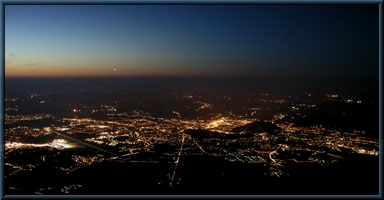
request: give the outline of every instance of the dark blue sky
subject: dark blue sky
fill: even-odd
[[[240,5],[72,5],[26,5],[5,5],[5,77],[46,76],[245,76],[332,79],[347,79],[360,81],[378,79],[379,38],[378,29],[378,5]]]

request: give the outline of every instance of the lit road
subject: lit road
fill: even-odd
[[[15,174],[21,171],[22,169],[23,171],[23,168],[19,166],[17,167],[18,169],[12,172],[7,176],[6,174],[4,177],[4,178],[8,178],[7,177]]]
[[[202,147],[203,146],[200,146],[195,140],[195,143],[200,150],[204,153],[208,155],[211,155],[205,151]]]
[[[284,166],[278,163],[277,162],[276,160],[272,158],[272,155],[277,153],[277,152],[275,149],[273,152],[272,150],[269,154],[269,157],[272,162],[280,166]]]
[[[184,143],[185,139],[185,136],[183,132],[182,137],[182,141],[178,154],[177,158],[175,162],[175,167],[171,178],[170,187],[174,186],[173,185],[174,180],[176,173],[177,168],[179,163],[180,158]]]

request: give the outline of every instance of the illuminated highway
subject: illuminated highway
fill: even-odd
[[[181,145],[180,147],[177,158],[175,162],[175,167],[173,171],[172,177],[171,178],[170,187],[174,186],[173,185],[174,180],[176,173],[177,168],[180,160],[181,152],[182,152],[185,139],[185,136],[183,132],[182,137]]]

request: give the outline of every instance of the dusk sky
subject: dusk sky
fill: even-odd
[[[379,37],[379,9],[378,5],[220,5],[35,5],[5,5],[5,77],[46,77],[69,76],[234,76],[331,78],[348,77],[352,79],[365,80],[378,79]]]

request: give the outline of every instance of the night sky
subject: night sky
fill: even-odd
[[[123,76],[241,76],[299,78],[346,79],[361,81],[368,80],[378,80],[379,38],[379,5],[24,5],[5,5],[5,77]]]

